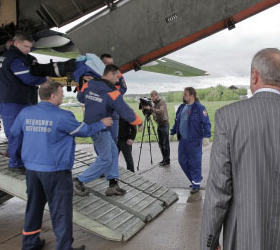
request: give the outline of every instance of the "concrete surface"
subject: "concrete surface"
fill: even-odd
[[[178,143],[171,143],[171,168],[161,168],[157,164],[151,165],[150,160],[148,144],[144,144],[140,165],[140,174],[158,183],[171,188],[179,194],[179,200],[154,220],[146,225],[144,229],[127,242],[114,242],[106,240],[92,234],[78,226],[74,225],[74,247],[82,244],[86,244],[86,249],[99,250],[184,250],[198,250],[199,243],[200,225],[202,210],[202,201],[194,203],[186,203],[189,193],[189,182],[180,167],[177,160],[177,151]],[[24,215],[26,203],[18,198],[13,198],[0,206],[0,250],[17,250],[21,249],[21,236],[24,220]],[[46,239],[47,243],[44,249],[47,250],[55,249],[55,238],[53,234],[49,213],[45,211],[41,237]],[[202,187],[205,187],[205,183],[208,173],[208,166],[211,144],[203,149],[203,175],[204,177]],[[160,153],[156,143],[152,143],[152,150],[154,163],[158,163],[161,159]],[[139,144],[133,145],[133,154],[136,167],[139,154]],[[92,145],[78,145],[78,148],[91,152],[92,150]],[[125,166],[122,154],[120,157],[120,165]]]

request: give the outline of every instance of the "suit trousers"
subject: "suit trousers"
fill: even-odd
[[[50,210],[51,219],[54,233],[56,237],[56,250],[70,250],[73,242],[72,231],[72,219],[73,209],[72,205],[73,195],[73,188],[72,175],[70,170],[51,172],[41,172],[29,170],[26,170],[27,196],[28,197],[25,218],[22,243],[22,250],[34,250],[39,246],[40,240],[39,236],[40,234],[43,216],[44,208],[47,202]]]

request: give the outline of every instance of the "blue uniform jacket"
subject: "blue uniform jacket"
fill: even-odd
[[[187,135],[187,140],[192,140],[196,139],[209,138],[211,137],[211,125],[208,114],[204,106],[198,102],[195,101],[191,109],[190,114],[188,118],[187,125],[188,127],[186,128],[188,132]],[[172,129],[171,130],[171,135],[177,134],[178,141],[181,138],[179,129],[181,113],[186,104],[181,104],[178,109],[176,113],[175,123],[174,124]]]
[[[36,58],[30,55],[25,55],[15,46],[11,45],[8,51],[7,51],[2,55],[0,65],[0,103],[15,103],[24,105],[33,104],[36,102],[37,96],[37,89],[36,85],[39,85],[46,81],[46,77],[37,77],[30,74],[29,68],[36,59]]]
[[[39,104],[27,107],[20,112],[11,128],[11,132],[13,136],[19,136],[22,132],[23,136],[23,141],[21,155],[24,164],[27,169],[32,170],[46,172],[51,172],[71,169],[74,163],[75,143],[74,137],[76,136],[85,137],[94,135],[106,128],[102,122],[98,122],[90,125],[78,122],[75,118],[72,112],[64,110],[48,102],[40,102]]]
[[[125,103],[121,94],[119,90],[111,83],[104,79],[94,79],[96,80],[91,80],[87,83],[85,83],[81,91],[79,92],[77,97],[80,102],[85,104],[85,114],[84,121],[88,124],[98,121],[101,119],[109,116],[113,117],[114,110],[126,121],[133,125],[140,125],[142,122],[141,118]]]

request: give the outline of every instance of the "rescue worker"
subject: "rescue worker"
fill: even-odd
[[[191,87],[184,88],[183,101],[184,103],[180,105],[176,113],[175,123],[171,131],[170,139],[172,142],[175,132],[179,141],[178,156],[179,163],[182,169],[190,181],[192,186],[191,194],[195,194],[200,190],[200,186],[202,178],[201,174],[202,148],[202,144],[203,138],[210,138],[211,134],[211,125],[208,114],[204,106],[200,103],[196,93],[195,89]]]
[[[19,112],[25,107],[36,102],[34,100],[37,92],[35,88],[39,85],[46,81],[46,77],[38,77],[34,76],[29,73],[29,68],[37,59],[29,54],[29,53],[33,44],[33,38],[22,32],[17,32],[14,38],[14,42],[2,56],[2,63],[0,63],[0,112],[2,119],[5,133],[8,140],[8,152],[10,157],[9,164],[10,170],[14,170],[22,173],[24,169],[23,164],[20,157],[20,153],[22,141],[21,137],[14,138],[10,133],[10,129]]]
[[[85,113],[84,122],[88,124],[95,122],[107,116],[112,116],[115,111],[125,120],[134,125],[138,125],[142,124],[142,121],[124,101],[120,92],[115,86],[115,83],[119,81],[120,73],[119,68],[112,64],[110,64],[105,67],[104,73],[101,79],[90,80],[89,82],[84,84],[82,90],[78,94],[78,100],[85,104]],[[107,130],[103,130],[102,132],[92,137],[94,144],[94,146],[98,153],[98,155],[94,163],[82,173],[74,179],[74,188],[77,195],[87,195],[83,190],[83,184],[98,178],[103,174],[105,174],[107,180],[109,180],[109,186],[106,191],[106,196],[117,195],[123,195],[127,192],[118,186],[119,171],[118,168],[118,150],[116,144],[112,138],[111,133]]]
[[[62,103],[63,95],[63,90],[59,83],[50,81],[42,84],[39,90],[39,94],[42,101],[38,105],[33,105],[22,110],[18,115],[11,129],[11,134],[17,138],[23,133],[22,159],[26,168],[27,198],[27,203],[24,228],[23,232],[22,249],[27,250],[40,249],[45,245],[45,240],[39,238],[41,230],[44,209],[46,202],[48,202],[53,228],[56,238],[56,250],[84,250],[84,246],[77,248],[72,248],[73,239],[72,234],[72,214],[73,186],[71,170],[74,164],[75,150],[75,136],[84,137],[95,135],[112,124],[112,119],[108,117],[89,125],[77,121],[72,112],[61,109],[58,106]]]
[[[115,111],[113,114],[113,126],[110,127],[109,130],[110,131],[115,142],[117,145],[118,140],[119,124],[119,116]],[[124,78],[122,74],[120,72],[120,76],[118,82],[115,83],[115,87],[120,91],[121,95],[123,95],[125,94],[127,90],[127,86]],[[114,64],[114,62],[113,57],[109,54],[102,54],[100,57],[100,58],[105,65]]]

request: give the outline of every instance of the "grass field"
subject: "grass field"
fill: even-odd
[[[214,119],[215,111],[219,108],[236,101],[217,101],[215,102],[202,102],[202,103],[206,108],[210,118],[211,124],[211,133],[212,135],[210,139],[211,141],[213,138],[215,123]],[[168,103],[167,102],[170,125],[170,130],[173,126],[175,117],[175,107],[176,105],[180,105],[180,103]],[[81,122],[83,120],[83,116],[82,109],[78,107],[70,107],[65,109],[72,111],[77,119]],[[138,103],[133,103],[128,105],[142,118],[144,119],[144,117],[141,110],[138,109]],[[78,138],[77,136],[76,141],[78,143],[92,143],[92,142],[91,138]],[[141,142],[142,132],[138,132],[137,135],[135,142]],[[148,142],[148,137],[145,132],[144,142]],[[156,140],[154,135],[151,135],[151,140],[154,141]],[[157,126],[156,123],[153,121],[156,130]]]

